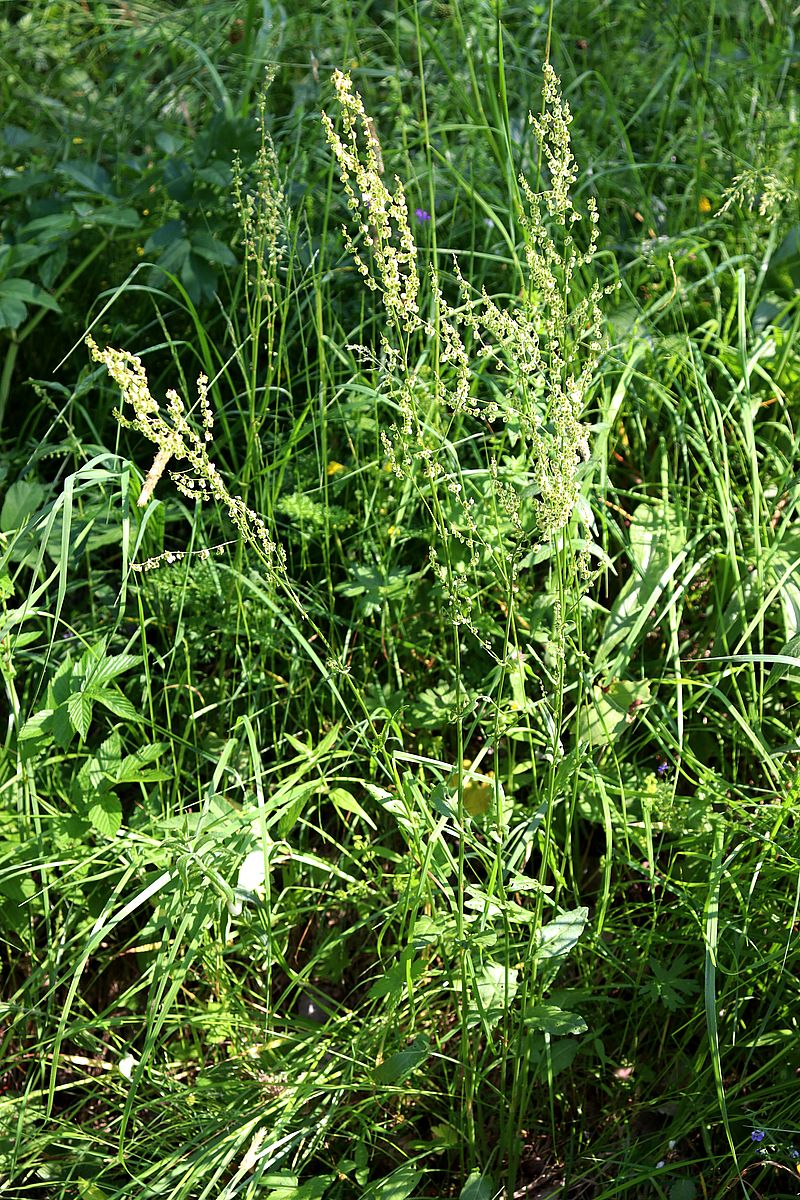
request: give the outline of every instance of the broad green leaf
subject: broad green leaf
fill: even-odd
[[[41,135],[35,135],[29,131],[11,122],[6,122],[0,129],[0,134],[7,145],[18,150],[30,150],[41,145]],[[38,183],[48,180],[49,176],[41,172],[41,179],[36,178]],[[27,179],[30,173],[26,171],[24,175]]]
[[[301,1184],[296,1177],[287,1172],[280,1172],[261,1177],[260,1185],[268,1187],[272,1189],[265,1194],[265,1200],[320,1200],[332,1183],[334,1177],[330,1175],[318,1176]]]
[[[541,961],[565,955],[574,947],[584,930],[588,917],[588,908],[582,907],[572,911],[560,914],[547,925],[538,930],[536,958]]]
[[[579,722],[579,737],[593,746],[613,745],[624,730],[635,718],[637,712],[648,705],[651,699],[649,682],[645,680],[636,682],[617,680],[605,688],[595,684],[589,699],[589,708],[581,711]]]
[[[61,243],[45,259],[41,261],[38,270],[40,282],[45,289],[52,289],[58,277],[66,265],[69,257],[68,247],[66,243]]]
[[[443,1121],[430,1124],[431,1141],[437,1150],[457,1148],[461,1143],[461,1134],[456,1125]]]
[[[61,749],[66,749],[72,741],[75,731],[75,727],[68,711],[67,702],[58,705],[47,724],[48,729]]]
[[[137,229],[141,226],[142,220],[138,212],[132,207],[119,203],[115,203],[92,209],[91,220],[93,225],[109,228],[130,230]]]
[[[375,1069],[374,1074],[375,1081],[380,1085],[395,1084],[406,1078],[424,1062],[429,1058],[429,1039],[423,1035],[418,1035],[408,1047],[392,1055]]]
[[[14,246],[16,268],[47,254],[58,237],[78,230],[79,226],[75,214],[68,209],[36,218],[25,224],[20,231],[20,234],[30,239],[35,237],[40,244],[36,246]],[[20,258],[20,251],[24,252]]]
[[[537,1067],[539,1076],[543,1078],[550,1072],[554,1077],[571,1066],[581,1047],[581,1042],[576,1038],[562,1038],[548,1042],[545,1033],[541,1031],[531,1031],[525,1039],[526,1049],[532,1064]]]
[[[71,160],[61,163],[57,169],[61,175],[71,180],[85,190],[97,195],[109,196],[113,195],[109,173],[100,165],[96,162]]]
[[[296,1189],[299,1185],[299,1176],[289,1171],[283,1170],[281,1171],[269,1172],[261,1176],[260,1183],[263,1187],[281,1190],[282,1189]],[[274,1193],[270,1191],[268,1200],[272,1200]]]
[[[407,1164],[370,1188],[366,1194],[376,1200],[405,1200],[416,1188],[424,1173],[411,1165]]]
[[[216,292],[218,277],[212,266],[205,260],[191,251],[185,258],[180,273],[181,281],[193,302],[198,303],[203,300],[211,300]]]
[[[496,1195],[496,1190],[490,1177],[484,1175],[476,1169],[471,1173],[459,1194],[459,1200],[493,1200]]]
[[[563,1036],[584,1033],[587,1028],[586,1022],[579,1014],[561,1009],[555,1005],[541,1004],[533,1007],[526,1015],[526,1025],[532,1029],[548,1033],[552,1036]]]
[[[697,1195],[697,1187],[693,1180],[686,1178],[682,1178],[675,1181],[670,1188],[668,1195],[670,1200],[694,1200]]]
[[[292,799],[283,805],[278,825],[278,833],[280,838],[286,838],[293,828],[304,808],[308,797],[317,793],[319,789],[318,783],[311,782],[292,789],[290,793]]]
[[[114,836],[122,824],[122,809],[119,799],[111,791],[107,793],[93,797],[87,807],[86,814],[91,824],[99,834],[109,837]]]
[[[33,481],[18,480],[8,488],[0,513],[0,531],[7,533],[20,529],[27,519],[39,510],[46,495],[46,489],[40,484]]]
[[[330,790],[328,794],[334,806],[340,814],[349,813],[358,817],[374,830],[378,830],[375,823],[349,791],[339,786]]]
[[[61,312],[60,305],[50,294],[37,284],[27,279],[16,278],[4,280],[0,285],[0,294],[7,299],[15,299],[23,303],[45,308],[51,311]]]
[[[78,1177],[77,1183],[79,1200],[108,1200],[109,1194],[93,1181]]]
[[[0,284],[0,328],[15,330],[23,323],[27,315],[26,305],[15,298],[7,297],[3,294],[2,284]]]
[[[608,675],[620,674],[630,661],[636,648],[646,634],[653,610],[672,582],[685,556],[685,532],[671,505],[663,502],[638,504],[632,515],[629,532],[632,576],[619,594],[607,618],[600,647],[595,660],[595,669],[604,667]]]
[[[192,231],[191,239],[193,252],[213,264],[230,267],[236,266],[237,262],[236,256],[230,248],[205,231]]]
[[[369,999],[374,999],[389,995],[396,997],[404,995],[410,978],[412,983],[422,975],[426,968],[425,962],[421,960],[412,961],[409,967],[406,957],[407,950],[400,961],[391,968],[380,978],[373,983],[367,994]]]
[[[29,923],[28,901],[36,894],[36,885],[30,875],[17,875],[0,879],[0,910],[4,922],[11,928],[15,930],[21,930]],[[18,855],[18,848],[14,847]]]
[[[435,916],[422,915],[417,917],[413,927],[413,948],[417,950],[434,945],[444,936],[453,935],[456,929],[456,925],[453,917],[443,917],[439,914]]]
[[[487,962],[473,984],[474,990],[470,1005],[471,1020],[479,1019],[485,1028],[489,1028],[498,1022],[514,1000],[518,986],[518,971],[512,968],[507,968],[499,963]]]
[[[120,765],[122,749],[122,742],[119,733],[115,730],[105,739],[97,751],[96,758],[98,765],[105,776],[110,779],[115,778]]]
[[[144,247],[146,253],[171,247],[180,241],[184,243],[188,253],[189,243],[185,240],[186,225],[182,220],[172,219],[153,233],[147,240]],[[161,262],[165,262],[162,257]]]

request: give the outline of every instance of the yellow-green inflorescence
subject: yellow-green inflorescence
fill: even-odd
[[[445,300],[435,269],[431,273],[435,315],[429,319],[420,313],[417,252],[402,183],[396,178],[393,192],[386,186],[374,127],[349,76],[337,70],[332,81],[341,110],[343,133],[339,134],[327,113],[322,116],[353,218],[353,230],[345,230],[347,246],[368,286],[382,295],[390,328],[437,339],[438,362],[444,369],[437,393],[452,412],[516,425],[526,448],[529,478],[534,484],[533,509],[539,540],[550,540],[568,523],[579,495],[578,471],[589,456],[587,430],[580,420],[603,346],[600,301],[604,291],[596,283],[577,301],[571,291],[578,272],[591,265],[597,245],[598,215],[593,199],[586,204],[591,227],[586,250],[578,249],[571,230],[581,218],[570,193],[578,173],[568,134],[572,117],[552,66],[544,65],[543,113],[529,117],[549,175],[548,189],[537,194],[523,175],[519,181],[524,204],[518,214],[525,238],[526,277],[518,304],[502,308],[484,291],[477,297],[455,262],[454,270],[461,301],[457,307]],[[424,421],[415,398],[419,391],[406,344],[401,351],[384,340],[384,363],[405,370],[405,377],[392,389],[403,419],[383,439],[392,468],[400,475],[417,459],[427,477],[445,479],[452,495],[459,490],[436,447],[422,433]],[[490,359],[502,378],[489,396],[482,396],[474,384],[473,360]],[[489,467],[503,511],[518,511],[495,461]],[[473,515],[463,497],[467,538],[475,536]]]
[[[120,390],[122,402],[115,415],[121,425],[139,432],[156,447],[156,458],[140,495],[147,501],[169,461],[186,465],[186,469],[169,473],[175,485],[187,498],[200,501],[215,500],[225,508],[233,524],[258,553],[267,574],[273,577],[284,574],[285,552],[272,538],[263,518],[239,497],[231,493],[208,453],[207,447],[212,440],[214,419],[209,394],[209,380],[203,373],[198,376],[197,383],[200,431],[194,428],[187,416],[184,402],[174,389],[167,390],[165,412],[151,395],[146,372],[140,358],[130,352],[109,347],[101,350],[90,335],[86,340],[92,358],[103,365]],[[142,565],[148,568],[182,555],[169,552]]]

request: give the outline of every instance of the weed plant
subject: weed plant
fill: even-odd
[[[8,711],[0,770],[0,926],[2,933],[0,1196],[324,1199],[518,1196],[722,1198],[798,1195],[798,679],[797,85],[790,5],[678,4],[648,14],[633,5],[432,3],[300,6],[38,3],[7,8],[0,317],[5,323],[0,660]],[[86,327],[90,350],[56,366]],[[14,79],[46,103],[26,106]]]

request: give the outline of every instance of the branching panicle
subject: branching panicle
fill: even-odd
[[[187,464],[188,469],[171,473],[171,478],[182,494],[193,500],[215,500],[225,508],[233,524],[258,553],[269,576],[274,579],[283,574],[285,567],[285,551],[274,542],[262,517],[237,496],[230,493],[215,464],[209,458],[207,444],[213,439],[213,413],[208,393],[209,379],[202,373],[197,379],[198,399],[202,432],[198,432],[189,421],[183,400],[173,388],[166,393],[166,417],[150,393],[147,376],[140,358],[128,352],[108,347],[102,351],[91,336],[85,339],[92,358],[103,365],[119,388],[122,396],[122,405],[116,416],[121,425],[140,433],[156,446],[156,458],[141,495],[151,494],[161,472],[170,460]]]
[[[503,308],[484,291],[477,297],[455,262],[454,271],[461,302],[457,307],[445,299],[435,268],[430,269],[434,316],[426,321],[418,309],[419,277],[403,188],[399,180],[394,195],[384,186],[375,130],[349,77],[337,71],[332,79],[341,110],[342,136],[326,114],[323,118],[356,227],[345,234],[347,245],[368,285],[382,295],[391,325],[419,334],[427,343],[436,338],[440,370],[434,394],[452,412],[486,421],[513,424],[522,440],[533,500],[527,506],[540,541],[551,539],[569,522],[579,495],[579,469],[589,455],[587,432],[580,420],[603,347],[601,301],[604,292],[596,283],[579,301],[572,298],[577,274],[592,263],[598,240],[598,213],[593,199],[588,200],[589,238],[584,251],[576,245],[572,229],[581,218],[570,193],[578,174],[568,131],[573,118],[552,66],[545,64],[542,114],[529,117],[547,168],[549,188],[537,194],[523,175],[519,184],[525,205],[518,215],[524,234],[527,275],[519,302]],[[384,373],[387,388],[400,409],[402,420],[382,436],[390,466],[397,473],[408,477],[416,460],[424,480],[440,480],[462,514],[458,524],[443,520],[440,531],[444,540],[457,534],[473,547],[482,541],[495,553],[493,530],[483,538],[467,503],[450,446],[416,410],[419,404],[414,367],[405,344]],[[515,528],[524,521],[520,496],[515,504],[510,495],[516,484],[502,478],[502,468],[496,464],[490,472],[502,511],[516,513]],[[474,359],[493,361],[496,384],[487,396],[477,389]],[[368,263],[355,243],[359,237],[372,247]]]

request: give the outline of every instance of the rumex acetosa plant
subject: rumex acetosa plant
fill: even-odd
[[[215,500],[226,510],[233,524],[258,555],[266,575],[274,581],[285,575],[285,552],[273,539],[263,518],[239,497],[231,493],[208,453],[208,445],[213,437],[213,413],[208,393],[209,381],[203,373],[197,379],[201,432],[190,421],[183,400],[173,388],[168,391],[165,413],[151,393],[146,372],[140,358],[130,352],[111,348],[100,349],[90,335],[86,340],[92,358],[103,365],[120,390],[123,405],[114,413],[120,425],[140,433],[156,447],[156,455],[139,497],[139,506],[146,503],[160,477],[171,462],[185,464],[184,469],[170,474],[179,491],[191,500]],[[183,552],[170,552],[140,565],[144,570],[183,557]]]
[[[447,299],[435,264],[430,270],[431,302],[425,304],[403,183],[397,177],[392,188],[385,182],[382,157],[374,127],[348,74],[336,70],[332,81],[341,112],[341,133],[325,112],[323,120],[352,216],[352,228],[344,230],[346,244],[367,286],[382,297],[388,329],[381,342],[380,364],[387,392],[399,408],[400,420],[381,436],[390,465],[399,478],[416,478],[444,547],[455,539],[467,547],[472,565],[486,553],[504,576],[512,557],[508,545],[498,545],[495,518],[481,515],[501,509],[514,537],[536,543],[550,542],[569,524],[579,497],[581,465],[589,458],[588,439],[582,416],[603,349],[601,300],[605,290],[596,282],[587,287],[581,275],[592,265],[597,245],[598,213],[592,197],[587,203],[590,232],[583,250],[573,234],[582,217],[571,196],[578,169],[570,145],[571,114],[552,66],[545,64],[542,113],[530,116],[549,184],[539,192],[521,175],[518,219],[524,236],[524,276],[517,300],[502,307],[484,289],[478,296],[453,262],[458,303]],[[513,455],[484,464],[495,501],[487,505],[469,492],[447,429],[458,415],[508,429]],[[439,548],[431,546],[433,566],[451,600],[451,615],[477,632],[468,611],[472,604],[439,558]],[[437,424],[428,403],[430,384],[422,385],[419,361],[432,355],[436,363],[433,409],[443,417]],[[494,367],[490,386],[486,379],[486,365]]]
[[[537,191],[521,176],[519,222],[524,244],[521,290],[502,303],[472,288],[455,260],[452,281],[431,266],[429,293],[423,286],[403,183],[386,184],[375,128],[348,75],[335,71],[332,82],[342,115],[340,133],[327,113],[323,119],[353,220],[343,235],[360,275],[383,302],[387,327],[377,356],[364,349],[399,417],[381,436],[389,465],[403,484],[403,503],[412,488],[431,519],[430,558],[455,626],[453,668],[461,688],[460,627],[468,629],[499,663],[494,696],[484,695],[487,739],[495,747],[501,739],[501,691],[524,661],[511,620],[521,548],[548,548],[559,563],[569,554],[567,531],[580,496],[582,466],[591,455],[582,417],[603,350],[602,287],[583,278],[595,259],[599,218],[593,201],[588,201],[589,234],[580,248],[574,227],[583,219],[571,197],[578,170],[570,146],[571,114],[551,65],[545,64],[542,113],[529,119],[541,152],[545,190]],[[542,885],[520,933],[504,892],[515,860],[508,809],[498,786],[494,809],[496,857],[490,867],[469,842],[468,785],[459,765],[450,780],[457,798],[453,816],[459,831],[456,894],[457,951],[451,961],[453,995],[458,998],[465,1111],[473,1113],[475,1047],[471,1032],[475,1004],[481,1015],[489,1058],[497,1051],[499,1091],[511,1099],[499,1121],[503,1151],[513,1180],[518,1120],[526,1110],[537,1069],[530,1029],[577,1033],[586,1027],[575,1014],[559,1013],[557,1026],[539,1004],[587,921],[587,909],[561,910],[560,892],[543,882],[553,862],[553,814],[564,783],[559,774],[566,655],[560,653],[546,704],[549,710],[547,762],[537,779],[537,796],[546,798],[540,843]],[[484,871],[494,892],[471,900],[508,915],[508,924],[488,951],[466,936],[475,912],[467,904],[468,878]],[[504,589],[503,608],[509,616],[501,640],[477,611],[477,596]],[[457,713],[452,721],[457,765],[464,763],[465,729]],[[565,637],[559,599],[553,605],[554,642]],[[533,762],[538,752],[522,721],[512,736],[525,741]],[[463,457],[476,445],[485,448],[482,463]],[[503,1037],[492,1041],[501,1009]],[[557,908],[555,920],[544,923],[545,908]],[[517,708],[527,711],[523,682]]]

